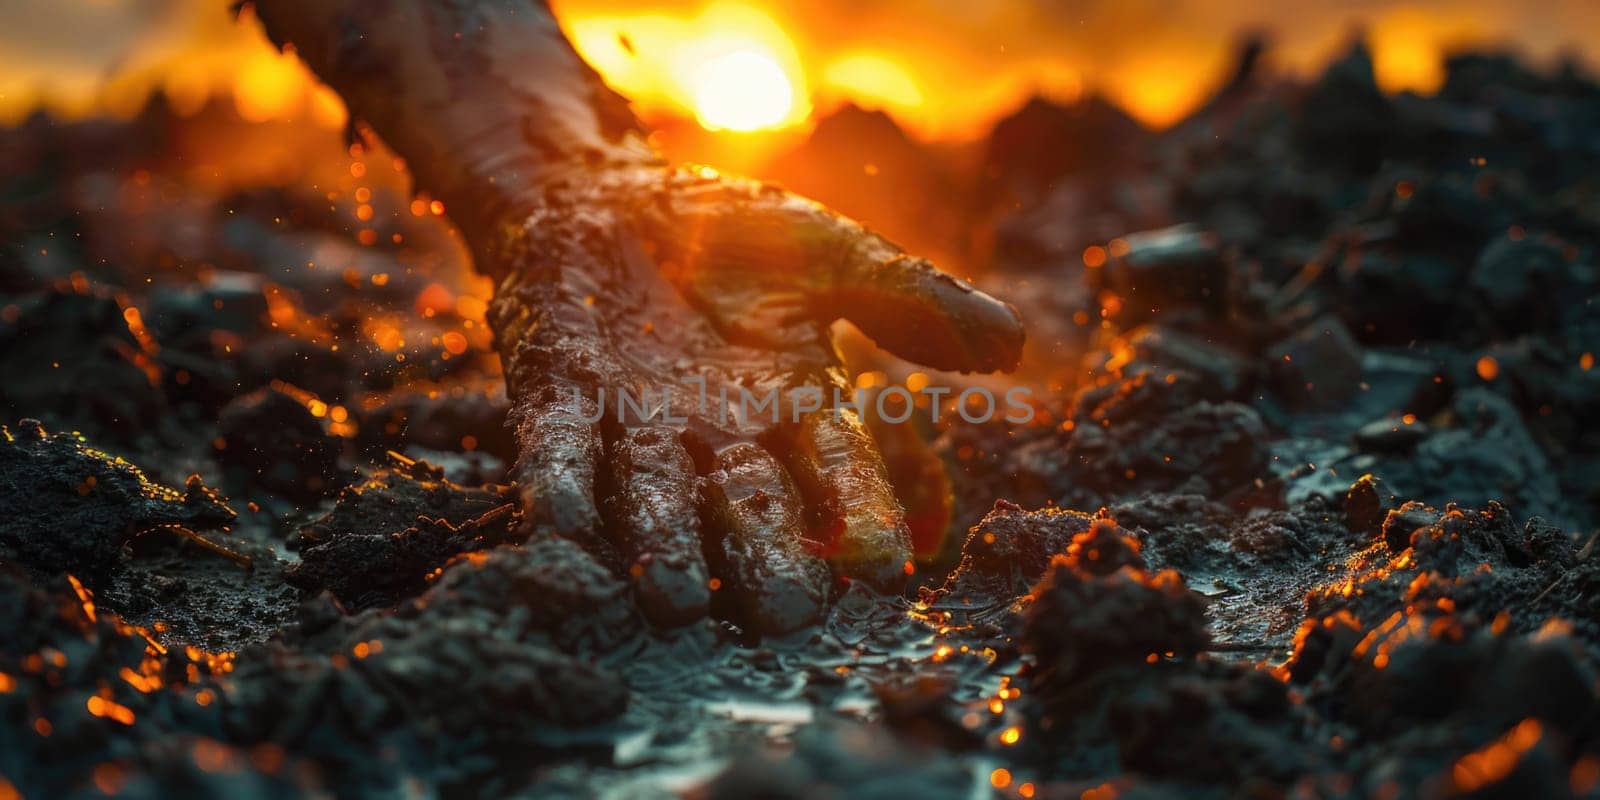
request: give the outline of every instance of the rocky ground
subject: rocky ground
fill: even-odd
[[[1246,48],[1237,77],[1189,121],[1155,135],[1093,98],[1070,108],[1036,101],[999,125],[974,176],[899,176],[895,186],[959,186],[962,235],[938,234],[988,263],[979,282],[1022,307],[1031,338],[1022,381],[1042,404],[1035,421],[878,431],[925,554],[912,595],[888,598],[842,583],[825,622],[782,639],[759,639],[717,620],[665,632],[647,625],[625,581],[576,543],[518,540],[503,396],[483,319],[486,289],[468,277],[441,207],[404,193],[403,163],[357,145],[291,180],[242,172],[231,156],[247,133],[216,109],[179,119],[156,104],[131,123],[29,123],[0,137],[0,650],[0,799],[72,796],[474,795],[784,797],[1446,796],[1595,796],[1600,790],[1600,429],[1600,272],[1600,87],[1571,71],[1542,75],[1497,55],[1458,56],[1438,97],[1383,96],[1359,47],[1304,86],[1260,77]],[[849,111],[817,135],[883,126],[898,169],[933,171],[940,162],[866,112]]]

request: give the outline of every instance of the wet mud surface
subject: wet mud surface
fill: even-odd
[[[468,276],[458,241],[426,198],[410,198],[393,157],[356,144],[304,184],[201,180],[182,142],[243,135],[217,108],[183,119],[155,106],[128,123],[30,123],[0,134],[0,455],[0,798],[210,795],[694,797],[1595,796],[1600,787],[1600,431],[1600,254],[1600,88],[1570,72],[1539,74],[1500,56],[1459,56],[1437,98],[1380,95],[1360,49],[1301,86],[1244,71],[1197,116],[1162,134],[1143,132],[1107,104],[1031,105],[998,126],[961,224],[993,231],[978,286],[1017,305],[1029,330],[1020,372],[1004,378],[935,374],[957,385],[1030,385],[1040,408],[1032,423],[942,421],[876,434],[918,552],[904,596],[822,574],[814,553],[754,536],[697,552],[710,576],[694,613],[663,604],[612,541],[563,537],[528,521],[555,508],[508,467],[519,451],[492,339],[487,286]],[[770,454],[686,452],[638,493],[591,498],[598,525],[817,526],[818,515],[760,494],[782,471]],[[743,584],[788,580],[810,605],[753,610]],[[659,465],[663,442],[649,433],[611,440],[609,456]],[[877,357],[850,366],[903,378],[909,366]]]

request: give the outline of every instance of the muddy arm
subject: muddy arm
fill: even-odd
[[[418,187],[440,198],[479,256],[479,270],[496,273],[499,259],[486,259],[484,249],[493,247],[495,226],[518,219],[549,181],[602,166],[657,163],[631,110],[574,51],[543,0],[260,0],[256,8],[270,38],[281,47],[291,48],[346,101],[352,117],[368,124],[409,163]]]
[[[503,278],[520,254],[503,252],[536,210],[556,205],[620,205],[648,192],[660,196],[667,215],[651,213],[662,246],[682,245],[687,229],[715,228],[720,241],[693,243],[710,259],[766,257],[765,269],[704,269],[690,281],[732,277],[761,292],[799,292],[815,319],[847,318],[898,355],[944,370],[1010,370],[1019,358],[1023,332],[1014,311],[817,204],[775,191],[673,186],[647,188],[664,164],[644,140],[645,130],[621,98],[572,49],[544,0],[260,0],[257,12],[273,42],[296,53],[345,99],[353,118],[367,123],[408,162],[418,188],[438,196],[474,251],[479,271]],[[744,314],[750,295],[723,291],[708,301],[707,313],[724,320]],[[614,191],[588,191],[604,182]],[[701,287],[679,285],[693,295]]]
[[[764,631],[791,630],[814,618],[827,594],[825,555],[839,572],[894,591],[904,582],[910,541],[878,450],[857,416],[820,409],[791,424],[728,423],[701,407],[675,423],[613,419],[610,409],[570,402],[606,390],[654,390],[658,398],[692,376],[712,390],[805,387],[827,397],[850,390],[827,327],[842,316],[902,356],[946,370],[1011,369],[1019,358],[1024,333],[1014,310],[823,207],[770,186],[696,169],[670,169],[651,151],[627,105],[572,51],[545,4],[537,0],[261,0],[259,13],[272,39],[298,52],[411,166],[419,187],[438,195],[472,247],[478,269],[498,279],[489,317],[505,369],[520,457],[515,469],[528,533],[569,537],[615,554],[615,566],[632,574],[646,613],[663,625],[702,618],[710,603],[709,551],[750,623]]]

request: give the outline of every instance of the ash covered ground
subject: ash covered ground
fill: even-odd
[[[244,125],[217,108],[182,119],[156,103],[133,122],[55,123],[42,118],[0,134],[0,657],[0,797],[389,795],[1004,797],[1225,796],[1595,796],[1600,785],[1600,562],[1593,549],[1600,504],[1600,290],[1600,87],[1571,71],[1540,74],[1493,54],[1455,57],[1438,97],[1383,96],[1359,47],[1313,81],[1294,85],[1258,77],[1246,48],[1237,77],[1190,120],[1157,135],[1093,98],[1069,108],[1035,101],[997,126],[974,176],[961,177],[879,115],[849,109],[826,121],[779,177],[870,223],[892,196],[938,207],[940,246],[981,255],[980,285],[1023,309],[1031,350],[1016,378],[939,376],[940,381],[1035,386],[1041,413],[1028,425],[943,423],[876,431],[926,556],[906,598],[840,582],[825,622],[786,637],[757,639],[725,619],[665,631],[649,625],[614,565],[566,540],[519,541],[504,398],[483,318],[486,289],[471,280],[439,207],[404,193],[403,163],[358,145],[287,183],[239,167],[299,134]],[[858,364],[901,377],[905,364]]]

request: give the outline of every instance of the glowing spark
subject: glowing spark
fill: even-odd
[[[1003,789],[1010,785],[1012,778],[1010,772],[1004,768],[1000,768],[993,771],[990,776],[990,782],[993,787]]]

